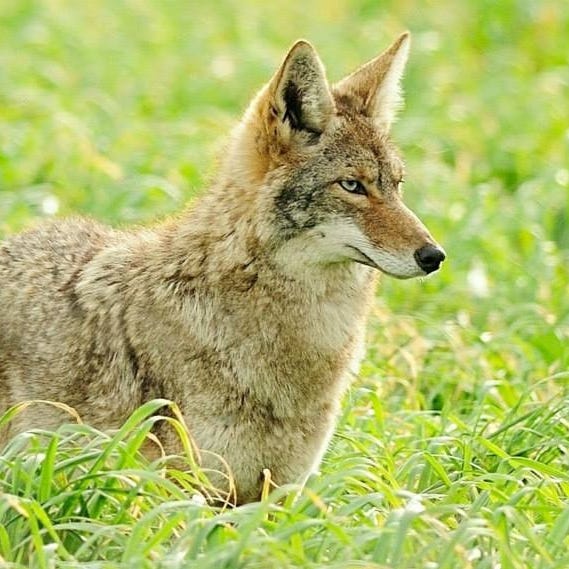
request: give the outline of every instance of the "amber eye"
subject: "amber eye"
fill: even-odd
[[[340,186],[345,190],[351,193],[363,195],[367,195],[366,190],[362,183],[356,180],[343,180],[339,182]]]

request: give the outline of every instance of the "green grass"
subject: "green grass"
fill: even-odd
[[[321,470],[304,489],[282,488],[261,503],[235,509],[214,508],[201,503],[194,489],[209,490],[201,472],[192,467],[182,474],[165,460],[149,464],[137,451],[156,404],[147,405],[117,434],[104,434],[84,425],[63,427],[55,434],[38,431],[15,438],[0,455],[0,567],[262,568],[547,569],[569,567],[569,104],[569,11],[563,1],[441,2],[356,0],[274,3],[85,0],[81,2],[21,0],[0,5],[0,237],[19,230],[52,215],[86,214],[114,224],[141,222],[176,211],[205,188],[227,133],[254,92],[270,76],[292,40],[305,36],[317,46],[334,81],[382,49],[403,29],[412,29],[414,44],[405,85],[407,104],[394,133],[407,159],[406,195],[450,255],[441,273],[423,282],[382,281],[369,329],[367,359],[344,403],[342,419]]]

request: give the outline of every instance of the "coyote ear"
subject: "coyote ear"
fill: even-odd
[[[405,32],[387,49],[377,57],[361,67],[335,85],[334,90],[338,100],[343,100],[358,112],[373,118],[381,129],[387,131],[390,127],[402,102],[400,84],[409,52],[410,38],[409,32]]]
[[[281,123],[288,123],[293,130],[300,131],[306,131],[313,134],[321,134],[325,129],[334,110],[333,100],[325,74],[323,64],[311,44],[303,40],[299,40],[293,45],[269,86],[271,110]]]

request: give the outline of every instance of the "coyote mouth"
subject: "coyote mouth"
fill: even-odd
[[[373,268],[384,272],[371,258],[357,247],[351,245],[347,245],[347,247],[355,251],[362,258],[358,259],[354,259],[355,262],[369,266]]]
[[[404,280],[412,277],[410,276],[406,276],[398,275],[387,270],[378,265],[375,261],[360,249],[358,247],[351,245],[346,246],[351,249],[357,253],[361,258],[352,260],[356,262],[368,266],[377,270],[389,276],[400,280]]]

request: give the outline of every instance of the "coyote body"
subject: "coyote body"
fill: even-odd
[[[0,412],[21,401],[36,399],[61,401],[75,408],[85,421],[104,429],[115,428],[139,405],[158,396],[176,401],[203,456],[204,467],[220,468],[213,454],[221,456],[231,468],[239,503],[259,499],[263,469],[269,468],[276,483],[302,481],[318,464],[333,430],[342,393],[362,351],[364,329],[378,270],[403,279],[434,271],[445,257],[422,224],[401,202],[399,190],[403,167],[388,136],[408,47],[406,33],[381,55],[330,89],[315,50],[305,42],[295,44],[275,76],[252,103],[234,133],[216,183],[194,206],[178,217],[146,230],[118,231],[84,219],[56,221],[11,238],[0,245]],[[30,427],[55,427],[67,418],[53,406],[31,406],[11,423],[4,437]],[[157,434],[169,452],[180,451],[173,432],[158,427]]]

